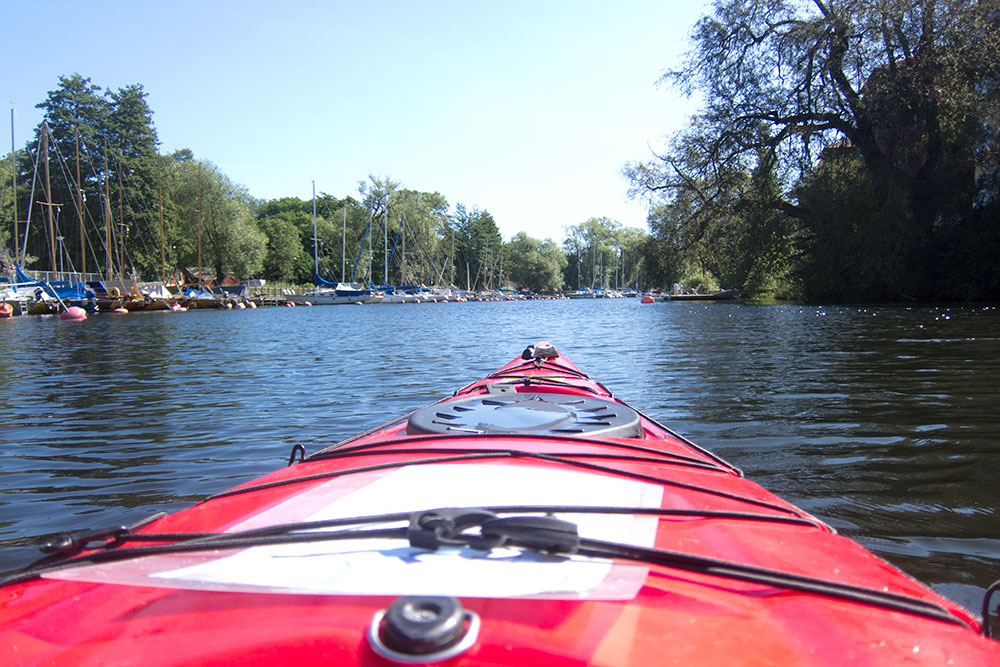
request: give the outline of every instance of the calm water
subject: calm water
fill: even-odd
[[[0,322],[0,562],[0,572],[32,561],[36,538],[67,529],[116,525],[187,506],[207,495],[284,465],[293,444],[303,444],[309,452],[427,403],[504,364],[531,342],[548,338],[581,367],[638,408],[742,467],[749,477],[808,510],[948,596],[977,610],[983,589],[1000,576],[998,505],[1000,473],[1000,311],[986,308],[833,308],[659,303],[646,306],[632,300],[321,307],[96,316],[80,324],[30,316]]]

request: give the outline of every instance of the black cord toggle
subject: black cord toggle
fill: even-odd
[[[573,554],[579,549],[580,539],[576,524],[550,516],[517,516],[492,519],[482,522],[480,538],[488,549],[511,543],[551,553]]]
[[[130,534],[129,527],[119,526],[114,528],[97,530],[88,529],[73,531],[62,534],[55,539],[45,543],[38,548],[45,554],[57,554],[67,557],[75,555],[88,548],[106,547],[117,542],[123,537]],[[95,542],[100,542],[100,544],[91,545]]]
[[[442,546],[465,546],[469,544],[469,536],[461,536],[462,532],[470,528],[482,525],[484,521],[497,518],[495,513],[480,509],[450,509],[445,508],[411,514],[407,535],[412,546],[433,551]]]
[[[550,516],[516,516],[500,518],[490,510],[474,509],[439,509],[411,514],[407,535],[412,546],[433,551],[442,546],[465,546],[486,551],[509,544],[552,553],[576,553],[580,540],[576,524]],[[476,527],[480,528],[479,533],[465,532]]]

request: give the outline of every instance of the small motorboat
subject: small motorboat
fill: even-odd
[[[71,532],[44,545],[41,560],[4,580],[0,593],[0,663],[7,665],[374,665],[423,664],[466,665],[1000,665],[1000,644],[989,638],[986,622],[901,572],[811,515],[746,479],[739,469],[619,400],[548,344],[540,342],[500,369],[432,404],[311,454],[296,444],[286,468],[214,495],[185,510],[134,526]]]

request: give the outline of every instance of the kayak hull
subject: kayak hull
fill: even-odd
[[[700,664],[793,665],[1000,664],[1000,644],[980,636],[973,615],[832,530],[821,521],[743,477],[739,470],[624,404],[555,351],[540,345],[487,377],[457,391],[454,396],[341,443],[295,459],[294,464],[133,530],[129,542],[95,552],[172,543],[152,536],[262,531],[271,526],[400,512],[413,525],[444,506],[494,515],[522,515],[544,505],[579,528],[581,551],[591,540],[613,540],[658,557],[592,558],[582,554],[460,547],[415,547],[397,539],[388,546],[368,539],[208,549],[61,568],[0,587],[0,661],[4,664],[178,665],[183,664],[398,664],[374,648],[367,632],[376,618],[402,596],[448,596],[478,620],[476,639],[446,664],[597,665]],[[941,610],[932,616],[823,590],[788,587],[796,578],[894,595]],[[476,413],[472,427],[462,421],[464,413]]]

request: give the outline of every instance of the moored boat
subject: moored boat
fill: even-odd
[[[188,309],[210,309],[223,307],[224,301],[207,286],[196,287],[189,287],[184,290],[182,306]]]
[[[773,664],[1000,664],[1000,644],[980,635],[981,624],[971,613],[897,570],[814,517],[743,477],[737,468],[624,403],[549,345],[541,342],[493,373],[456,391],[454,395],[308,455],[297,445],[286,468],[206,499],[189,509],[133,527],[78,532],[50,542],[45,559],[8,578],[0,590],[0,663],[5,664],[510,664],[526,665]]]
[[[289,300],[298,305],[305,305],[308,301],[309,305],[341,305],[361,303],[371,303],[378,300],[373,294],[372,290],[368,289],[361,283],[341,283],[336,283],[331,287],[325,287],[319,286],[300,295],[290,295]]]
[[[741,290],[735,289],[729,289],[703,293],[680,293],[668,292],[663,295],[664,301],[729,301],[740,300],[743,296]]]

